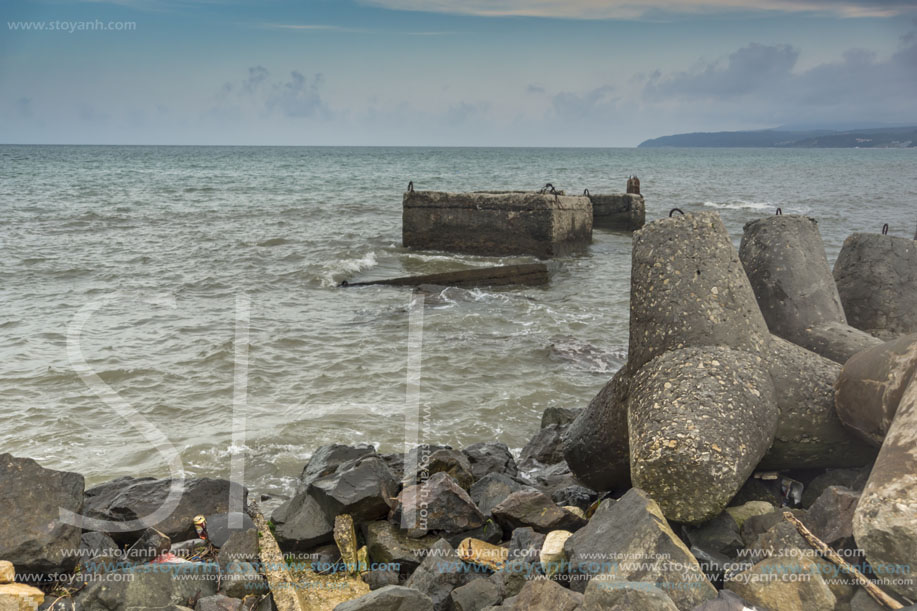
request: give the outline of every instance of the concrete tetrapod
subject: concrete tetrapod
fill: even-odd
[[[846,328],[847,322],[835,282],[827,262],[823,243],[814,218],[796,215],[779,215],[750,222],[745,225],[740,250],[740,257],[762,313],[772,333],[841,363],[853,353],[878,343],[876,339],[865,333]]]
[[[644,490],[657,502],[668,520],[687,523],[701,523],[719,515],[750,475],[772,443],[777,426],[777,408],[773,383],[761,357],[725,347],[685,348],[668,352],[647,364],[633,378],[628,413],[632,479],[634,486]]]

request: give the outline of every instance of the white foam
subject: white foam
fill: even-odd
[[[705,201],[702,205],[709,207],[721,209],[752,209],[757,210],[772,209],[776,209],[777,206],[771,202],[754,202],[742,200],[736,200],[729,202],[719,202]]]

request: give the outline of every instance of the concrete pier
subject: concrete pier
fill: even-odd
[[[639,194],[626,193],[628,194],[587,194],[592,203],[593,209],[593,226],[597,228],[626,231],[632,231],[642,228],[645,223],[645,202],[643,196]]]

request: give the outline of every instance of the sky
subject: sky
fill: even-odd
[[[839,128],[917,123],[917,0],[355,0],[2,0],[0,15],[0,143],[81,144],[555,146],[610,147],[635,146],[643,140],[673,133],[773,128],[780,126]]]

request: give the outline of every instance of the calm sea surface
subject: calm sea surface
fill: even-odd
[[[401,247],[401,195],[410,179],[420,190],[535,189],[547,182],[571,192],[621,192],[628,174],[639,175],[650,221],[675,208],[719,211],[737,243],[744,223],[776,210],[817,217],[831,263],[849,232],[877,232],[888,222],[893,235],[913,237],[917,213],[917,150],[280,148],[0,146],[0,451],[32,457],[49,467],[80,471],[94,484],[119,475],[166,475],[169,467],[149,436],[159,432],[179,451],[187,474],[228,476],[234,414],[245,417],[245,442],[237,448],[245,458],[246,483],[259,492],[284,493],[316,446],[333,442],[370,442],[389,452],[403,448],[410,289],[378,287],[338,289],[338,282],[525,261],[408,251]],[[425,297],[420,402],[426,415],[423,441],[460,444],[497,439],[519,449],[537,428],[540,413],[549,406],[583,407],[626,358],[631,237],[597,230],[587,255],[556,260],[549,287],[446,291]],[[248,305],[248,346],[235,346],[236,318]],[[247,394],[240,393],[242,376],[235,355],[248,353]],[[153,425],[144,436],[143,419]]]

